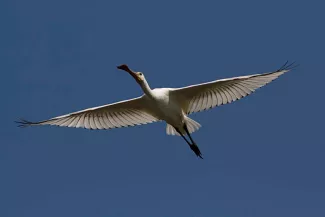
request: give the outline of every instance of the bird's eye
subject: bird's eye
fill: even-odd
[[[143,75],[140,71],[139,75],[142,76]]]

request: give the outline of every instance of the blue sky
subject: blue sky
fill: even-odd
[[[324,37],[324,4],[320,1],[155,1],[93,1],[73,0],[41,1],[5,0],[0,3],[0,19],[2,30],[0,36],[1,105],[2,123],[0,127],[0,216],[48,217],[55,216],[68,217],[109,216],[119,217],[130,216],[226,217],[259,216],[325,216],[324,133]],[[204,126],[193,136],[205,157],[203,161],[196,157],[181,138],[165,135],[165,124],[161,123],[107,131],[94,131],[53,127],[17,128],[13,121],[20,117],[36,121],[86,108],[135,97],[141,94],[141,90],[129,75],[116,69],[116,65],[126,63],[135,70],[144,72],[151,87],[179,87],[216,79],[272,71],[281,66],[286,60],[299,62],[300,67],[246,98],[235,103],[190,116]]]

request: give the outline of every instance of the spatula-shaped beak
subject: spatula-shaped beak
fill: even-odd
[[[138,78],[138,77],[136,73],[130,69],[129,68],[126,64],[122,64],[122,65],[117,66],[118,69],[123,70],[127,72],[138,82],[142,81]]]

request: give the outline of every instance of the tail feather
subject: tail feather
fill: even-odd
[[[186,120],[186,125],[189,131],[189,133],[192,133],[198,130],[201,126],[199,123],[188,117],[186,117],[185,122]],[[167,123],[166,131],[167,135],[175,135],[180,136],[180,135],[173,126],[172,126],[168,124]]]
[[[166,131],[167,135],[175,135],[180,136],[180,135],[173,126],[172,126],[168,124],[167,123]]]
[[[201,126],[199,123],[192,119],[188,117],[186,117],[186,126],[188,127],[189,133],[192,133],[198,130]]]

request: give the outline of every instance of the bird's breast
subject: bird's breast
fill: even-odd
[[[160,91],[162,90],[153,93],[155,93],[153,98],[151,100],[150,98],[151,109],[159,118],[176,127],[181,126],[184,120],[184,114],[182,111],[180,104],[175,100],[169,96],[168,91]]]

